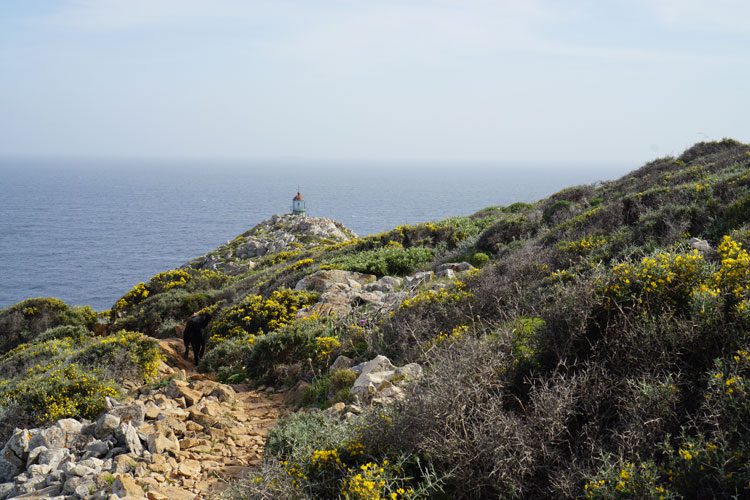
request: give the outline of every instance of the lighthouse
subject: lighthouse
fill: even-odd
[[[305,202],[303,197],[298,190],[292,201],[292,215],[304,215],[306,210],[305,209]]]

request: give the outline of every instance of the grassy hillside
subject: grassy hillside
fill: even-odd
[[[569,188],[536,203],[489,208],[470,216],[402,227],[358,239],[342,229],[342,240],[304,240],[248,259],[236,251],[253,231],[183,268],[162,273],[124,295],[108,315],[110,333],[125,329],[159,337],[174,336],[189,315],[201,309],[212,314],[209,349],[201,367],[225,380],[293,387],[301,380],[310,383],[303,396],[304,406],[321,409],[350,398],[353,371],[328,369],[339,354],[362,362],[382,353],[399,365],[415,361],[424,367],[424,376],[406,387],[406,398],[391,405],[364,408],[360,416],[343,421],[315,411],[299,412],[282,423],[269,439],[265,468],[237,488],[237,495],[270,498],[329,497],[365,498],[592,497],[655,498],[750,495],[750,435],[746,427],[750,411],[750,336],[750,146],[728,140],[697,144],[677,158],[660,158],[616,181]],[[53,338],[44,330],[66,323],[87,332],[85,312],[67,313],[62,320],[33,323],[20,319],[21,304],[0,313],[0,322],[14,311],[16,324],[6,320],[3,341],[6,359],[23,346],[39,347]],[[318,271],[340,270],[393,277],[386,291],[376,297],[360,292],[360,283],[339,286],[337,293],[296,286]],[[420,281],[414,273],[441,269],[442,263],[471,262],[477,269]],[[324,303],[338,307],[336,315],[328,315]]]

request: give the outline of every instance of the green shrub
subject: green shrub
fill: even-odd
[[[402,276],[410,274],[417,270],[426,266],[432,260],[434,253],[432,249],[424,247],[401,248],[397,247],[387,247],[379,249],[360,252],[332,262],[330,266],[336,268],[381,276],[389,275]]]
[[[255,338],[251,337],[237,337],[218,344],[209,350],[201,360],[200,370],[209,372],[216,373],[221,381],[226,382],[234,376],[236,381],[236,374],[245,374],[245,364],[254,347]]]
[[[119,392],[114,383],[100,378],[88,369],[83,369],[77,365],[72,364],[40,375],[26,377],[12,389],[3,391],[0,397],[0,403],[8,409],[4,418],[6,426],[9,414],[22,415],[16,423],[23,423],[37,425],[65,418],[96,418],[105,408],[105,396],[117,397]]]
[[[572,201],[564,200],[558,200],[544,208],[542,217],[544,222],[548,224],[552,223],[559,218],[559,213],[568,214],[570,209],[573,205]]]
[[[229,276],[218,271],[198,269],[176,269],[157,274],[146,283],[139,283],[116,302],[112,309],[112,315],[113,319],[119,318],[131,313],[134,308],[145,301],[150,297],[173,290],[199,291],[217,289],[229,282]]]
[[[304,391],[302,402],[303,406],[314,406],[323,409],[329,406],[328,402],[331,395],[331,381],[329,376],[321,376],[315,378],[309,386]]]
[[[216,292],[199,291],[195,292],[176,287],[155,295],[151,295],[136,306],[129,309],[112,323],[111,330],[116,331],[121,329],[141,331],[157,338],[175,337],[176,333],[174,326],[183,323],[195,312],[215,302]]]
[[[35,342],[44,342],[50,340],[70,338],[75,342],[82,342],[93,335],[90,330],[83,326],[66,325],[47,329],[35,339]]]
[[[281,365],[291,365],[297,363],[301,363],[308,366],[312,363],[318,364],[317,347],[317,338],[331,335],[333,327],[331,321],[318,319],[305,319],[298,320],[279,330],[262,336],[255,337],[250,351],[246,358],[245,363],[248,376],[252,379],[275,382],[274,367]]]
[[[490,259],[488,255],[482,252],[477,252],[472,255],[471,260],[471,264],[477,267],[482,267],[488,263]]]
[[[91,329],[97,321],[97,313],[88,306],[80,307],[72,307],[55,298],[31,298],[23,301],[8,308],[0,310],[0,353],[4,352],[23,342],[31,341],[44,331],[57,326],[81,326]]]
[[[507,214],[501,218],[479,235],[476,245],[477,249],[484,252],[497,253],[501,247],[514,241],[528,238],[534,236],[538,230],[539,224],[524,214]]]
[[[333,447],[342,442],[348,437],[351,431],[345,424],[336,419],[328,417],[319,411],[307,411],[294,413],[278,422],[277,426],[269,433],[266,445],[266,452],[271,456],[280,460],[297,460],[308,457],[317,449],[327,449]]]
[[[71,358],[71,362],[100,370],[116,380],[151,380],[156,376],[159,362],[162,361],[162,356],[156,342],[140,333],[122,330],[114,334],[100,338],[81,349]]]
[[[358,374],[352,370],[348,369],[339,369],[341,370],[336,370],[330,374],[330,388],[332,395],[331,403],[343,402],[347,402],[349,398],[349,391],[358,377]]]

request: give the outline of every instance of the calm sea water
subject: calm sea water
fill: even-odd
[[[378,232],[402,224],[469,214],[484,207],[522,201],[533,201],[566,186],[615,178],[634,166],[630,165],[577,166],[573,165],[484,165],[308,164],[289,162],[191,162],[19,160],[0,159],[0,308],[29,297],[55,296],[75,305],[88,304],[104,310],[136,283],[199,256],[276,213],[287,212],[298,186],[306,198],[309,214],[337,219],[359,234]]]

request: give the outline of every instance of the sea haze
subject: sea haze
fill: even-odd
[[[569,185],[616,178],[634,166],[630,165],[533,165],[398,164],[273,162],[32,160],[1,159],[0,170],[0,308],[30,297],[55,296],[75,305],[87,304],[103,310],[137,283],[161,271],[174,268],[210,250],[274,214],[287,212],[298,186],[306,198],[309,215],[335,218],[361,235],[387,230],[397,225],[468,214],[488,206],[533,201]]]

